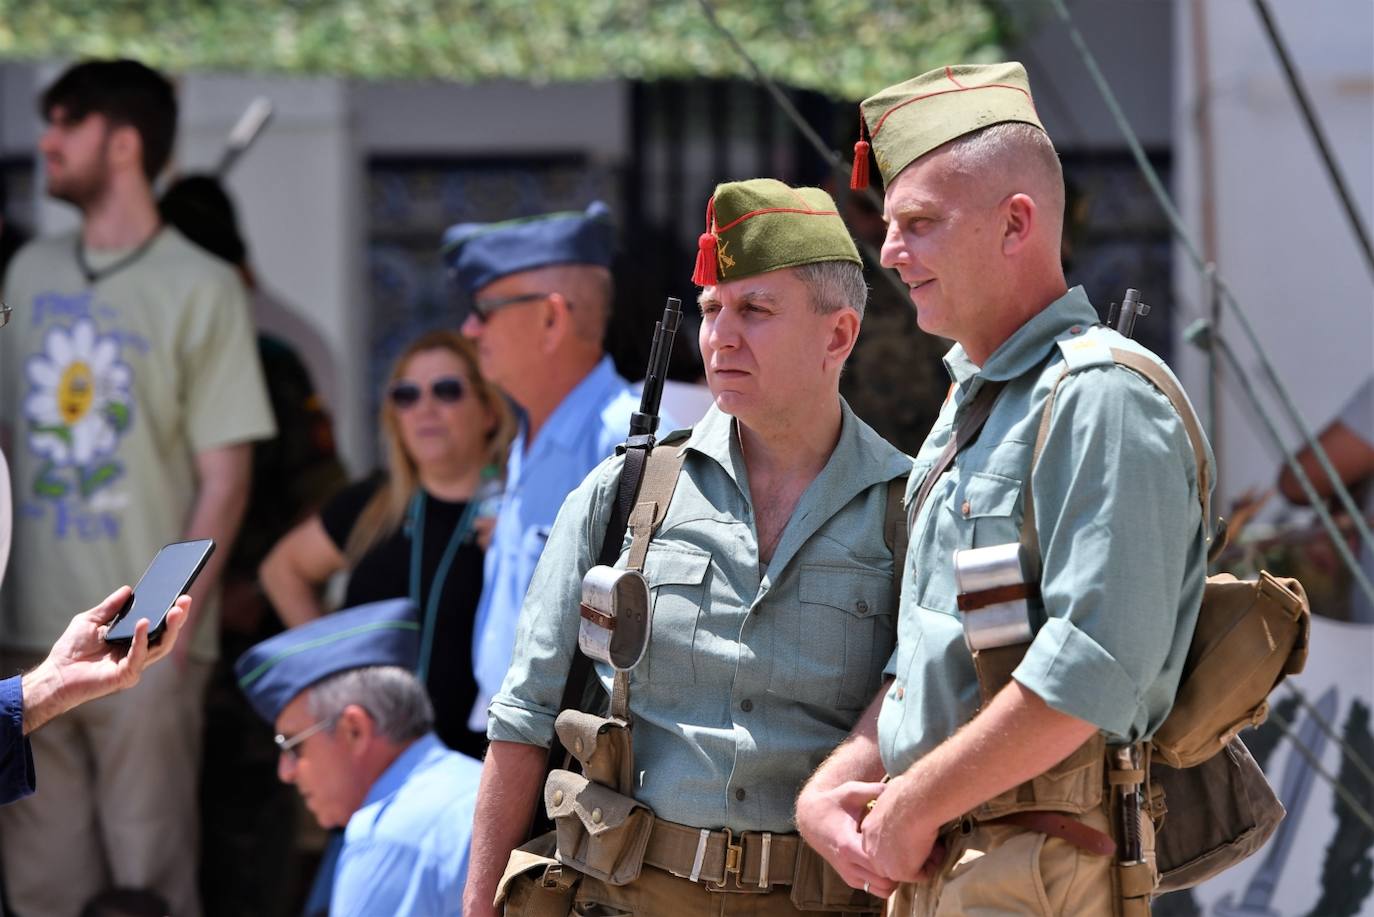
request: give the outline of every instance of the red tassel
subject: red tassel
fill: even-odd
[[[851,174],[850,189],[858,191],[869,188],[869,162],[870,144],[866,139],[866,125],[861,108],[859,115],[859,138],[855,144]]]
[[[870,145],[868,141],[860,140],[855,143],[850,185],[851,190],[863,190],[869,188],[869,161]]]
[[[699,250],[697,255],[693,277],[693,284],[704,287],[717,285],[718,281],[717,272],[716,237],[707,231],[699,236],[698,245]]]

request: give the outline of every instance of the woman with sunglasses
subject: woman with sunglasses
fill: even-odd
[[[473,623],[482,585],[482,550],[476,538],[481,490],[503,465],[515,424],[505,397],[480,375],[473,344],[452,331],[430,331],[411,343],[394,364],[380,415],[388,469],[350,486],[275,545],[258,572],[264,590],[288,627],[299,625],[322,615],[321,591],[334,573],[349,573],[343,608],[396,597],[410,597],[421,623],[421,655],[417,673],[426,684],[434,704],[436,733],[453,749],[481,758],[486,737],[467,728],[467,718],[477,692],[471,662]]]

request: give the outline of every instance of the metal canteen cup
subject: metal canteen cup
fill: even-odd
[[[954,570],[966,641],[970,650],[975,652],[1029,642],[1032,635],[1020,544],[1014,543],[954,551]]]

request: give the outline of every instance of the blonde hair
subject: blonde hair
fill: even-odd
[[[364,507],[347,539],[343,552],[349,567],[353,568],[368,551],[399,528],[411,501],[419,489],[418,468],[404,447],[394,406],[389,398],[383,398],[379,421],[385,448],[388,472],[386,481],[373,495]],[[474,344],[458,333],[448,330],[435,330],[423,334],[406,347],[393,364],[387,383],[388,388],[400,378],[407,363],[418,353],[434,350],[446,350],[456,356],[466,368],[471,390],[493,416],[493,424],[487,435],[486,464],[503,469],[508,448],[516,429],[515,417],[506,399],[493,383],[481,375]]]

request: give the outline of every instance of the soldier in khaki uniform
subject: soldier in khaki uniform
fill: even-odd
[[[1205,576],[1206,534],[1203,522],[1210,453],[1195,458],[1183,421],[1160,390],[1119,360],[1161,362],[1144,349],[1102,325],[1081,288],[1068,289],[1059,260],[1064,188],[1057,156],[1036,115],[1026,74],[1019,64],[941,68],[883,91],[862,103],[865,126],[886,184],[884,261],[907,283],[921,328],[957,342],[944,359],[955,386],[915,462],[906,500],[914,521],[903,579],[898,644],[884,698],[810,781],[798,801],[799,827],[852,883],[874,872],[902,884],[888,905],[892,915],[1147,914],[1154,881],[1150,819],[1117,814],[1118,784],[1140,780],[1140,767],[1116,765],[1121,751],[1149,739],[1171,708],[1198,612]],[[955,585],[955,551],[1019,543],[1028,595],[1024,652],[996,675],[998,656],[972,655],[964,638],[980,607]],[[1139,842],[1117,829],[1133,820],[1139,825]],[[866,794],[877,797],[869,812],[857,800]],[[989,409],[980,433],[972,418]]]
[[[715,404],[692,431],[665,437],[657,449],[680,449],[684,461],[665,516],[644,557],[643,570],[653,594],[653,625],[647,652],[628,680],[634,759],[621,770],[617,799],[571,775],[542,795],[560,825],[559,866],[545,876],[560,883],[579,873],[569,906],[578,915],[793,915],[801,913],[878,913],[881,902],[843,884],[794,834],[794,799],[804,779],[844,737],[873,699],[893,646],[896,583],[884,522],[894,517],[909,461],[853,414],[838,393],[839,376],[859,332],[866,295],[858,253],[827,193],[761,179],[721,185],[713,196],[699,267],[702,353]],[[464,907],[468,917],[494,914],[493,899],[511,849],[523,841],[543,780],[545,758],[578,636],[580,586],[600,547],[623,461],[613,456],[594,470],[562,507],[521,612],[513,664],[490,709],[490,749],[483,772]],[[502,889],[507,914],[537,913]],[[613,672],[598,662],[596,678],[610,692]],[[564,736],[562,719],[559,735],[576,755],[585,746]],[[566,847],[564,828],[583,838]],[[601,731],[587,745],[610,741]]]

